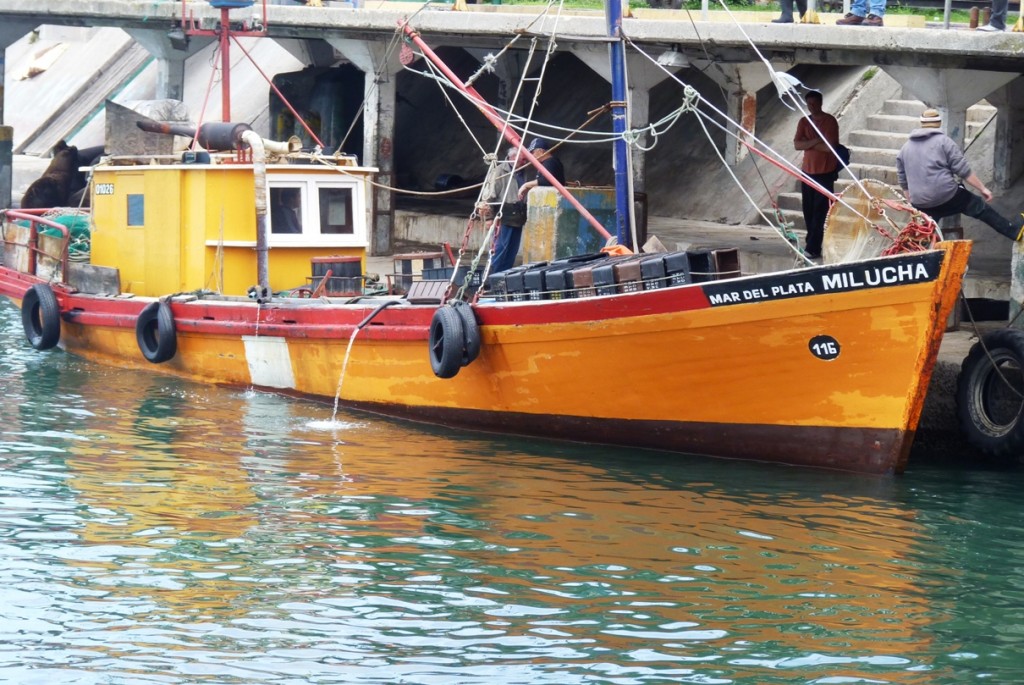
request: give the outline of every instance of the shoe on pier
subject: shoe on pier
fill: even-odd
[[[863,26],[881,27],[884,25],[883,18],[880,16],[872,14],[869,14],[863,22]]]
[[[851,13],[846,14],[843,18],[837,20],[836,23],[838,25],[861,25],[864,21],[864,17]]]
[[[990,24],[988,24],[979,27],[975,30],[983,32],[1001,32],[1006,30],[1004,29],[996,28]]]
[[[782,17],[771,20],[771,23],[781,24],[792,23],[795,21],[791,18],[785,18]]]

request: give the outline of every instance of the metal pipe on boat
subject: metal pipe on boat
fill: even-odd
[[[266,139],[262,139],[264,150],[271,153],[278,154],[288,154],[298,152],[302,149],[302,140],[297,136],[293,135],[286,141],[275,141]]]
[[[266,220],[269,190],[266,177],[266,156],[262,139],[256,132],[249,129],[241,133],[241,139],[248,145],[252,152],[255,197],[256,219],[256,232],[257,274],[259,287],[269,289],[268,242],[266,230]]]
[[[611,239],[611,235],[597,219],[560,183],[522,143],[522,139],[518,135],[497,113],[475,88],[464,83],[426,44],[418,34],[407,22],[402,25],[404,32],[421,50],[426,57],[441,70],[456,88],[472,97],[477,109],[500,131],[507,141],[516,146],[520,152],[538,171],[579,213],[604,239]]]
[[[198,129],[180,124],[160,122],[148,119],[137,121],[137,127],[146,132],[197,138],[198,144],[207,150],[234,150],[242,147],[245,132],[253,130],[247,123],[211,122],[202,124]]]
[[[386,308],[393,305],[402,303],[402,300],[396,300],[390,300],[381,304],[377,307],[359,323],[356,327],[357,330],[361,330],[367,325],[382,311]]]

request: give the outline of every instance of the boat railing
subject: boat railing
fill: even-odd
[[[66,226],[41,216],[45,212],[52,211],[47,209],[8,209],[3,213],[8,222],[21,221],[28,221],[29,235],[27,243],[22,245],[8,239],[6,230],[3,236],[4,247],[11,245],[28,248],[28,265],[27,272],[31,275],[37,275],[38,259],[40,255],[47,257],[54,258],[39,247],[39,225],[56,230],[61,234],[61,246],[59,258],[62,278],[66,280],[68,272],[70,232]]]

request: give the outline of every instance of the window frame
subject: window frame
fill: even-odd
[[[318,174],[312,178],[308,175],[274,174],[267,182],[267,192],[268,204],[265,230],[269,247],[368,247],[368,230],[363,185],[360,180],[343,177],[339,175],[331,176]],[[321,233],[319,189],[340,189],[349,191],[353,233]],[[271,217],[272,211],[269,205],[270,191],[272,189],[294,188],[300,191],[302,199],[298,214],[302,227],[302,233],[276,233],[272,232]]]

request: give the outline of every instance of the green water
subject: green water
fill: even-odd
[[[1021,472],[915,461],[904,477],[883,478],[455,433],[348,412],[331,424],[331,407],[241,390],[209,387],[89,364],[57,350],[40,354],[26,346],[18,312],[5,302],[0,311],[0,683],[160,683],[636,683],[1024,683],[1024,571]]]

